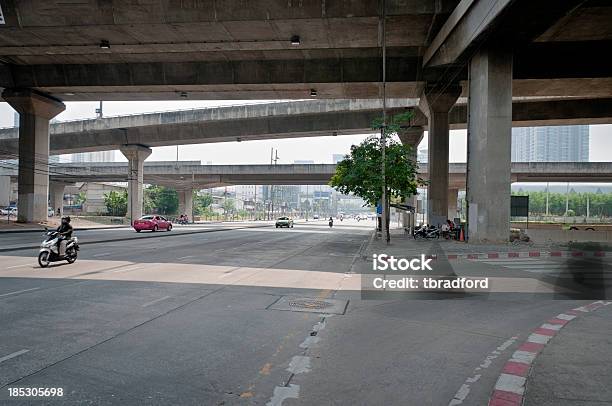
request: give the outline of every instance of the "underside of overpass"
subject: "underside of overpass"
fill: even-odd
[[[19,156],[19,215],[21,221],[41,221],[46,215],[48,176],[44,175],[49,153],[49,120],[64,110],[63,101],[98,100],[291,99],[375,99],[381,97],[382,64],[381,45],[385,37],[387,97],[399,99],[419,99],[413,127],[429,128],[430,222],[445,218],[449,185],[448,132],[452,125],[468,125],[467,195],[471,240],[506,241],[509,223],[510,131],[513,122],[542,123],[575,119],[585,123],[609,122],[612,87],[612,65],[605,56],[612,45],[612,3],[602,0],[563,0],[544,3],[527,0],[432,0],[372,2],[276,1],[175,2],[170,0],[153,0],[146,5],[112,2],[51,3],[42,0],[2,1],[4,24],[0,25],[0,86],[3,98],[20,113],[19,142],[3,139],[2,150]],[[90,142],[89,150],[119,148],[130,161],[128,179],[135,198],[129,211],[132,218],[139,214],[144,161],[155,144],[146,142],[148,128],[141,136],[121,126]],[[318,128],[313,122],[322,117],[303,117],[304,131],[258,131],[255,124],[245,122],[248,134],[232,135],[234,142],[243,137],[327,135],[344,127],[348,131],[363,131],[377,111],[366,112],[338,113],[334,121]],[[61,136],[55,132],[50,143],[56,152],[62,150]],[[209,128],[209,142],[224,141]],[[197,142],[186,134],[179,143]],[[277,124],[283,120],[270,118],[264,125]],[[456,105],[460,97],[468,97],[465,106]],[[521,101],[541,104],[518,107]],[[124,142],[110,139],[115,131]]]

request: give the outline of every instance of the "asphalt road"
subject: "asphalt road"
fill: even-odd
[[[469,394],[463,398],[466,405],[485,405],[502,366],[521,339],[548,317],[582,302],[571,300],[531,300],[522,296],[473,300],[463,297],[434,300],[401,299],[363,300],[359,291],[360,276],[371,263],[360,255],[366,254],[372,224],[342,222],[331,229],[323,221],[296,225],[295,229],[255,228],[174,235],[172,239],[152,236],[125,240],[128,230],[113,230],[107,234],[118,237],[114,242],[95,243],[94,231],[75,264],[37,268],[34,248],[0,253],[0,402],[9,404],[182,405],[448,405],[467,382]],[[9,388],[63,388],[62,398],[10,397]],[[463,261],[453,265],[457,273],[500,271],[501,265]],[[476,382],[469,381],[480,364],[482,369]],[[0,241],[8,246],[12,242],[2,235]]]

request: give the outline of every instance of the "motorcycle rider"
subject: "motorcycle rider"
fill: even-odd
[[[67,245],[67,241],[72,237],[73,228],[70,223],[71,219],[70,216],[66,216],[61,219],[61,225],[57,228],[58,236],[58,247],[59,255],[61,256],[65,255],[65,250]]]
[[[333,225],[333,219],[330,215],[329,222],[329,227],[332,227]]]

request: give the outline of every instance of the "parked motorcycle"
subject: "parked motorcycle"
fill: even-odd
[[[422,239],[440,239],[440,230],[436,226],[432,226],[422,225],[414,230],[413,236],[415,240]]]
[[[56,262],[65,260],[70,264],[76,261],[79,249],[78,241],[77,237],[71,237],[67,242],[64,256],[59,254],[59,245],[58,247],[59,233],[56,231],[45,231],[45,239],[41,244],[41,248],[38,257],[38,263],[43,268],[48,266],[52,262]]]

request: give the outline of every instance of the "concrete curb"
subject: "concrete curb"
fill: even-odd
[[[470,260],[481,259],[501,259],[524,258],[531,258],[542,257],[546,258],[555,257],[612,257],[612,252],[600,251],[530,251],[526,252],[501,252],[479,253],[472,253],[450,254],[440,255],[440,258],[445,258],[448,260],[453,260],[466,259]],[[429,259],[438,259],[439,256],[436,254],[425,256]]]
[[[505,364],[496,382],[488,403],[489,406],[519,406],[523,404],[527,378],[530,374],[535,359],[552,338],[566,325],[572,320],[585,313],[592,312],[604,306],[612,304],[612,302],[604,301],[597,301],[586,305],[572,309],[555,316],[535,329],[519,347]]]
[[[125,237],[114,239],[99,240],[79,243],[79,245],[89,245],[110,242],[117,242],[141,239],[180,236],[202,233],[218,232],[254,228],[260,228],[269,227],[269,225],[257,225],[255,226],[248,226],[232,228],[222,229],[197,230],[186,232],[177,233],[167,232],[161,233],[163,232],[154,233],[150,236],[139,234],[137,234],[132,237]],[[6,252],[26,250],[40,248],[40,244],[34,245],[9,248],[0,248],[0,252]]]

